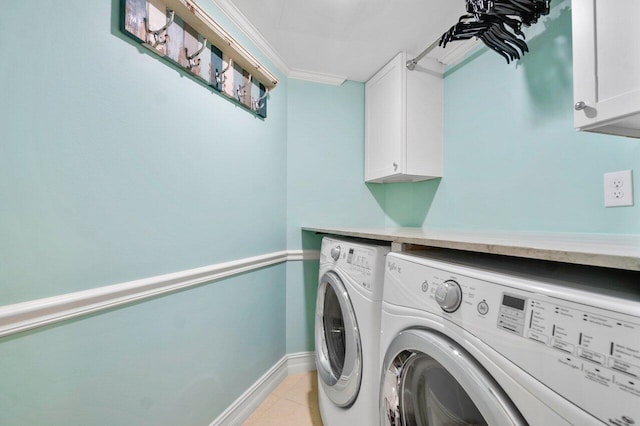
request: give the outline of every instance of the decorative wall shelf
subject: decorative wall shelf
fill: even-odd
[[[124,33],[142,44],[161,58],[183,69],[190,75],[235,103],[264,118],[267,112],[267,95],[278,83],[278,79],[196,4],[188,0],[121,0],[121,29]]]

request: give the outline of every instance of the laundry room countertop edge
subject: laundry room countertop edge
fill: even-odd
[[[360,238],[391,242],[393,250],[398,251],[406,244],[420,246],[445,248],[561,262],[629,270],[640,271],[640,235],[614,234],[543,233],[523,232],[481,232],[402,227],[398,228],[315,227],[302,227],[303,231],[340,236]]]

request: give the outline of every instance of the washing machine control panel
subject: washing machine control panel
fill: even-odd
[[[346,254],[346,265],[352,269],[364,270],[370,272],[375,260],[375,253],[371,250],[364,249],[358,248],[349,248]]]
[[[593,294],[553,283],[531,282],[516,278],[512,281],[503,275],[497,278],[484,271],[479,272],[445,265],[438,267],[408,261],[388,255],[385,276],[384,301],[437,315],[468,332],[562,397],[606,424],[619,426],[640,425],[640,303],[635,290],[635,301],[607,296],[606,288],[601,293]],[[461,303],[456,311],[447,312],[441,308],[438,291],[449,280],[455,281],[461,289]]]
[[[336,265],[346,270],[371,271],[376,263],[376,250],[372,248],[351,246],[343,244],[333,245],[329,251],[330,257]],[[321,259],[325,261],[328,259]]]
[[[320,262],[323,264],[338,268],[346,274],[351,279],[357,283],[359,288],[379,300],[382,294],[383,258],[389,252],[387,248],[362,244],[354,244],[344,241],[337,241],[324,238],[322,248]]]

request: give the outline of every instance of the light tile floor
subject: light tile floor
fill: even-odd
[[[265,400],[252,414],[242,426],[322,426],[318,403],[318,392],[317,373],[314,371],[309,373],[304,373],[288,376]]]

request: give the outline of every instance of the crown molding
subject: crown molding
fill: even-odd
[[[455,42],[448,45],[446,49],[440,48],[436,60],[448,66],[456,65],[468,56],[472,52],[476,51],[476,49],[483,46],[483,45],[480,39],[470,39],[468,40]]]
[[[341,86],[348,77],[317,72],[298,69],[291,69],[288,77],[292,79],[302,80],[336,86]]]
[[[230,0],[211,0],[223,13],[241,32],[247,36],[252,43],[273,63],[276,68],[288,77],[291,71],[289,67],[284,60],[271,44],[266,40],[258,30],[242,13]]]
[[[230,0],[211,0],[232,23],[259,49],[274,66],[288,78],[313,82],[330,85],[339,86],[343,84],[347,77],[328,74],[306,70],[296,69],[290,68],[283,58],[250,21]]]

